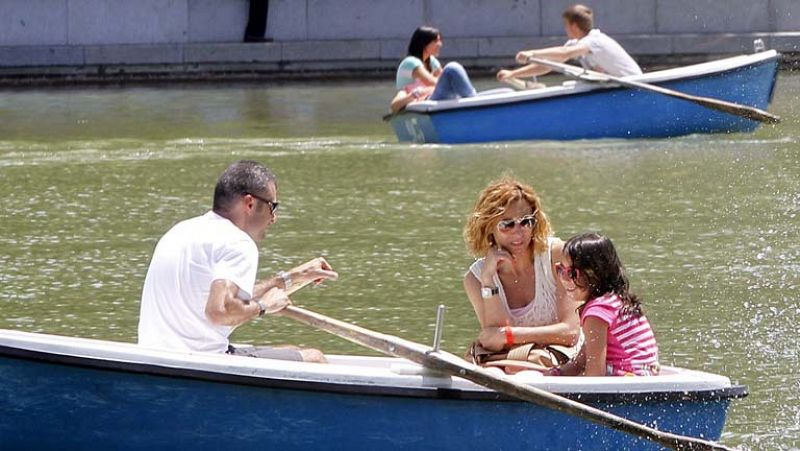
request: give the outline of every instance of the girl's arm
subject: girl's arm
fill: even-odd
[[[583,327],[583,331],[586,339],[579,352],[575,357],[565,364],[546,372],[545,375],[573,376],[606,376],[606,370],[607,336],[608,324],[598,318],[590,316],[585,319]]]
[[[596,317],[590,316],[585,318],[583,328],[585,336],[585,345],[586,362],[583,376],[606,376],[607,334],[609,324]]]
[[[585,367],[586,361],[586,349],[584,344],[575,357],[566,363],[558,367],[545,372],[545,375],[574,376],[576,376],[582,373]]]
[[[415,79],[420,81],[427,86],[435,86],[437,82],[438,78],[433,74],[431,74],[423,64],[413,70],[412,75]]]

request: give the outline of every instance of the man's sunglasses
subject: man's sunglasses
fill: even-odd
[[[525,228],[532,228],[536,222],[536,218],[534,214],[530,214],[516,219],[512,219],[502,220],[498,222],[497,227],[500,232],[509,232],[514,229],[515,229],[518,224]]]
[[[249,195],[265,203],[269,206],[271,214],[274,214],[276,210],[277,210],[279,206],[279,202],[268,200],[258,195],[254,194],[250,192],[246,192],[243,194]]]

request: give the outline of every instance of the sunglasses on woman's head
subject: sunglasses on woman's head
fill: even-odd
[[[530,214],[516,219],[512,219],[502,220],[498,222],[497,227],[500,232],[509,232],[514,229],[519,225],[525,228],[532,228],[536,222],[536,218],[534,214]]]

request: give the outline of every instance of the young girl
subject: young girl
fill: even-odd
[[[597,233],[586,233],[570,238],[565,244],[560,263],[556,265],[556,270],[569,296],[583,304],[578,309],[585,342],[577,357],[562,366],[551,369],[545,374],[552,375],[618,376],[641,375],[655,375],[659,374],[658,349],[654,335],[637,296],[629,292],[629,283],[622,264],[611,241],[606,237]]]
[[[437,59],[442,45],[442,38],[438,29],[426,26],[422,26],[415,30],[409,43],[407,56],[399,65],[396,75],[396,89],[410,93],[415,89],[435,86],[442,71],[442,66]]]

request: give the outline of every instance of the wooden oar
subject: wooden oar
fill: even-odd
[[[279,314],[382,353],[407,359],[432,370],[469,380],[477,384],[526,401],[572,415],[624,432],[649,439],[663,446],[679,450],[731,450],[724,446],[710,441],[663,432],[632,421],[531,386],[516,382],[505,376],[498,376],[478,366],[471,364],[449,353],[434,350],[426,346],[397,337],[376,332],[291,305],[277,314]]]
[[[641,90],[654,92],[660,94],[696,103],[704,107],[762,122],[774,124],[780,122],[780,117],[763,110],[753,107],[707,97],[697,96],[642,82],[634,81],[597,72],[571,65],[555,62],[545,59],[534,57],[527,57],[528,62],[547,67],[555,71],[573,78],[594,83],[615,84]]]

